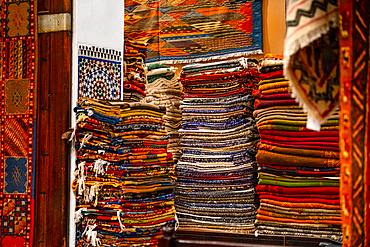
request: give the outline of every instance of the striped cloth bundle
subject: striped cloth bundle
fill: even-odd
[[[266,55],[262,61],[259,88],[252,93],[256,97],[254,114],[261,139],[257,156],[259,181],[256,189],[259,196],[260,204],[258,211],[256,224],[259,234],[288,235],[330,239],[341,242],[341,215],[339,193],[340,164],[339,157],[339,118],[338,111],[322,125],[320,132],[313,131],[305,127],[307,116],[291,96],[289,89],[289,82],[283,77],[283,57],[274,55]]]
[[[157,64],[154,64],[146,67],[147,73],[146,100],[147,103],[152,103],[166,108],[166,113],[163,118],[165,123],[166,130],[170,136],[169,143],[167,147],[168,151],[172,153],[174,161],[177,162],[181,154],[180,140],[178,131],[181,126],[182,114],[180,108],[179,110],[182,90],[182,85],[175,77],[175,68],[169,66]]]
[[[77,230],[76,241],[76,246],[157,246],[158,239],[161,235],[161,228],[166,225],[175,226],[174,189],[175,183],[172,177],[174,170],[174,165],[171,153],[167,152],[168,137],[163,121],[164,109],[154,105],[145,103],[106,102],[92,99],[82,98],[75,109],[77,122],[74,134],[76,142],[76,162],[75,179],[71,187],[76,193],[76,204],[75,221]]]
[[[180,79],[184,87],[183,98],[181,103],[182,117],[182,127],[179,131],[181,139],[182,155],[176,167],[177,184],[175,194],[176,213],[179,221],[179,229],[186,230],[243,233],[250,233],[255,231],[254,223],[258,206],[256,200],[255,186],[257,181],[254,173],[256,169],[255,156],[259,139],[254,120],[252,115],[254,98],[251,94],[258,82],[257,60],[237,59],[226,61],[203,64],[192,64],[184,66]]]
[[[146,79],[145,70],[144,66],[147,52],[147,44],[133,41],[126,39],[124,43],[124,71],[122,87],[122,100],[126,102],[139,102],[145,98],[145,89]]]

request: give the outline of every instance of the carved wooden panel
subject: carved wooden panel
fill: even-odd
[[[369,192],[370,180],[369,146],[369,137],[370,133],[369,122],[370,93],[369,80],[369,64],[370,52],[369,48],[370,2],[366,0],[361,1],[345,0],[339,1],[340,23],[340,40],[341,52],[340,56],[341,74],[341,130],[340,135],[341,139],[340,143],[341,147],[341,195],[343,230],[343,246],[370,246],[370,218],[369,214],[370,210],[370,196]]]

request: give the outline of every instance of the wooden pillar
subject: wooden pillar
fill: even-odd
[[[340,139],[341,153],[341,196],[343,231],[343,246],[370,246],[370,161],[369,143],[370,129],[369,125],[370,121],[369,113],[370,103],[369,63],[370,55],[369,39],[370,13],[370,1],[366,0],[361,1],[347,0],[339,0],[340,27],[340,39],[341,93]]]
[[[69,214],[68,210],[69,176],[69,156],[68,158],[69,149],[68,145],[65,141],[61,139],[62,134],[69,128],[70,122],[71,109],[70,105],[71,89],[72,36],[70,30],[52,30],[48,32],[39,33],[38,40],[38,58],[38,88],[37,143],[36,181],[35,216],[34,246],[67,246],[68,238],[68,220]],[[44,16],[64,13],[71,14],[71,0],[39,0],[38,9],[39,16],[44,15]]]

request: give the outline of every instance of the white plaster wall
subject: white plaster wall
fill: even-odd
[[[108,48],[122,51],[123,47],[123,33],[124,11],[124,0],[75,0],[75,8],[74,19],[76,23],[76,31],[74,34],[76,37],[76,41],[80,44],[89,45],[93,45],[104,48]]]
[[[78,45],[83,45],[96,46],[102,48],[114,49],[123,52],[124,34],[124,0],[75,0],[73,3],[73,21],[72,25],[73,29],[72,58],[72,108],[76,106],[78,95]],[[75,227],[74,220],[75,198],[74,193],[70,190],[69,243],[70,247],[75,247]],[[72,182],[74,178],[73,173],[75,169],[75,163],[76,157],[74,148],[72,147],[71,151],[70,170],[70,179]],[[75,115],[72,113],[71,120],[71,126],[75,126]],[[70,146],[74,146],[73,142]]]

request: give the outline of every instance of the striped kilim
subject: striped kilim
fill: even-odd
[[[125,37],[148,43],[148,63],[159,62],[167,63],[172,62],[184,63],[188,62],[205,61],[213,58],[218,59],[234,56],[241,56],[256,53],[261,53],[261,0],[151,0],[130,0],[125,2]]]

